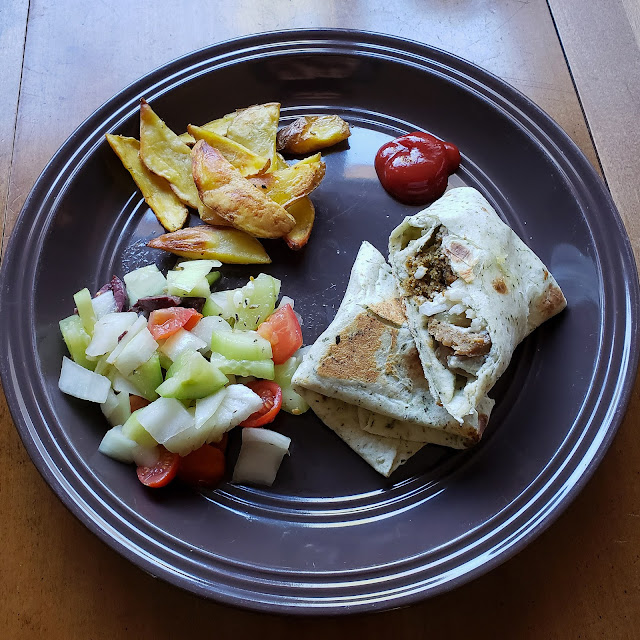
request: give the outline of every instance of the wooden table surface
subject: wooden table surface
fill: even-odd
[[[240,0],[225,2],[115,0],[88,3],[84,0],[5,0],[0,8],[0,207],[5,245],[24,200],[44,165],[75,127],[106,99],[146,72],[193,49],[241,35],[277,29],[312,27],[357,28],[403,36],[451,51],[494,72],[533,99],[564,128],[603,175],[623,217],[638,257],[640,249],[639,193],[640,11],[638,0],[394,0],[297,0]],[[39,476],[20,441],[0,393],[0,638],[163,638],[211,636],[281,638],[292,632],[302,638],[399,635],[444,638],[640,638],[640,388],[637,384],[627,416],[609,452],[585,489],[555,524],[515,557],[483,577],[443,596],[401,610],[339,619],[295,619],[250,613],[204,601],[148,576],[103,544],[71,515]]]

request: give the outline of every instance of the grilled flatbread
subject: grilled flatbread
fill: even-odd
[[[344,420],[349,426],[351,434],[357,430],[362,441],[374,441],[381,437],[413,445],[401,457],[425,443],[435,443],[462,449],[479,441],[494,403],[488,397],[483,400],[481,412],[471,420],[460,423],[439,406],[430,391],[390,268],[380,253],[366,241],[361,247],[353,267],[347,291],[334,320],[306,354],[291,382],[296,386],[350,405],[348,416]],[[396,449],[399,442],[392,442]]]
[[[514,349],[536,327],[565,308],[566,300],[556,281],[541,261],[500,218],[484,197],[475,188],[453,188],[428,208],[404,220],[391,234],[389,244],[390,262],[404,301],[409,325],[417,347],[424,372],[432,391],[446,410],[461,423],[478,418],[488,393],[510,362]]]

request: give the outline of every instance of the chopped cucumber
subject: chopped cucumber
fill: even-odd
[[[229,359],[217,353],[212,353],[210,362],[226,375],[231,374],[245,377],[249,376],[271,380],[274,380],[274,367],[273,360],[269,359],[259,360],[243,360]]]
[[[301,361],[301,357],[294,355],[283,364],[275,366],[275,374],[274,381],[282,388],[282,409],[287,412],[296,415],[303,413],[309,409],[309,405],[291,386],[291,380]]]
[[[130,305],[134,305],[139,298],[155,296],[159,295],[165,292],[167,285],[167,281],[154,263],[130,272],[123,277],[125,282]]]
[[[218,353],[231,360],[255,360],[270,359],[272,355],[271,343],[254,331],[238,331],[235,329],[232,331],[215,332],[212,336],[211,345],[211,351]]]
[[[162,384],[163,378],[160,361],[160,355],[156,352],[144,363],[126,377],[139,391],[139,395],[150,401],[153,401],[159,397],[155,389]]]
[[[283,388],[291,386],[291,380],[299,364],[298,358],[294,355],[282,364],[275,366],[275,375],[274,380],[279,386]]]
[[[210,288],[212,286],[221,278],[221,273],[217,271],[216,272],[212,272],[207,275],[206,278]]]
[[[145,447],[151,447],[157,445],[156,440],[151,435],[140,423],[137,416],[141,410],[139,410],[132,413],[122,427],[122,434],[132,440]]]
[[[221,265],[220,261],[210,260],[194,260],[183,262],[177,265],[175,269],[167,272],[168,294],[189,297],[208,297],[210,293],[210,286],[206,277],[213,268]]]
[[[96,362],[88,359],[85,353],[86,349],[90,342],[91,338],[84,328],[81,318],[77,315],[73,315],[60,321],[59,324],[63,339],[73,360],[78,364],[90,370],[94,370],[96,366]]]
[[[198,399],[210,395],[220,388],[227,384],[228,380],[224,374],[207,360],[197,351],[184,352],[180,357],[169,369],[165,380],[156,390],[158,394],[164,397],[182,400]]]
[[[83,326],[88,335],[92,335],[97,318],[93,307],[91,295],[88,289],[84,288],[76,293],[73,297]]]
[[[280,281],[268,275],[261,273],[258,277],[252,280],[233,295],[235,328],[245,330],[255,330],[274,310],[280,287]]]
[[[213,299],[213,295],[210,295],[205,302],[202,312],[203,316],[222,316],[223,310]]]
[[[282,387],[282,410],[293,415],[299,415],[305,412],[309,409],[308,403],[291,387]]]

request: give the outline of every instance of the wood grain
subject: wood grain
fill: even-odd
[[[595,0],[586,3],[579,0],[550,0],[550,4],[578,90],[606,177],[607,182],[632,241],[637,262],[640,258],[640,219],[638,212],[640,205],[640,127],[638,123],[640,119],[640,2],[636,0]],[[594,42],[603,43],[595,47]]]
[[[105,546],[67,511],[36,472],[12,426],[4,398],[0,396],[0,544],[4,552],[0,570],[0,636],[11,638],[176,638],[211,634],[221,638],[254,635],[264,638],[376,637],[493,638],[633,638],[640,623],[640,488],[638,424],[640,397],[637,384],[631,409],[609,453],[589,484],[559,521],[520,554],[487,575],[444,596],[402,610],[344,619],[292,619],[249,613],[204,601],[148,576]],[[190,50],[228,38],[264,30],[305,27],[344,27],[386,32],[426,42],[468,58],[509,81],[548,111],[597,165],[596,158],[547,5],[543,0],[363,1],[342,2],[335,0],[286,2],[242,0],[211,4],[178,0],[89,2],[76,0],[31,0],[31,6],[7,217],[7,230],[11,229],[27,193],[46,162],[75,127],[107,98],[147,71]]]
[[[27,24],[28,6],[28,0],[16,0],[15,2],[3,3],[0,7],[0,67],[2,71],[2,80],[0,94],[0,228],[0,234],[4,234],[4,225],[7,202],[14,136],[18,106],[18,101]],[[0,257],[2,253],[2,245],[0,245]]]

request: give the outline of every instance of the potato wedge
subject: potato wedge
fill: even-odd
[[[312,192],[320,183],[324,176],[326,167],[319,154],[315,154],[285,169],[249,179],[252,183],[275,202],[286,208],[296,201]]]
[[[222,136],[226,136],[227,130],[230,123],[236,116],[236,110],[219,118],[200,126],[200,128],[207,130]],[[193,145],[197,140],[187,132],[179,135],[179,139],[186,144]]]
[[[303,197],[295,202],[287,208],[287,212],[295,218],[296,224],[292,230],[283,237],[290,249],[294,250],[298,250],[307,244],[313,227],[315,216],[315,209],[313,204],[309,197]]]
[[[188,216],[188,209],[174,193],[167,180],[149,171],[140,158],[139,154],[140,144],[135,138],[106,134],[106,139],[111,147],[121,160],[124,166],[130,173],[148,205],[153,211],[161,225],[169,231],[175,231],[183,226]]]
[[[215,214],[232,223],[233,226],[259,238],[274,238],[283,236],[295,226],[295,219],[282,207],[268,197],[241,175],[239,171],[228,162],[220,152],[201,140],[195,144],[192,155],[193,175],[202,202]],[[208,222],[208,218],[202,217],[203,221]]]
[[[238,111],[235,117],[229,125],[226,133],[227,137],[241,144],[254,153],[267,159],[273,164],[276,153],[276,140],[280,111],[280,103],[268,103],[261,105],[255,105]]]
[[[274,171],[285,169],[289,166],[284,158],[280,153],[276,153],[273,165],[269,167],[269,170],[273,172]]]
[[[245,147],[238,143],[230,139],[200,127],[189,125],[188,131],[196,141],[202,139],[210,146],[217,149],[244,177],[259,174],[268,168],[270,161],[263,157],[255,154]]]
[[[270,264],[271,260],[263,247],[257,239],[240,230],[231,228],[217,228],[207,225],[201,225],[183,229],[157,237],[148,242],[148,246],[164,250],[179,256],[194,259],[215,259],[228,264]]]
[[[142,99],[140,110],[140,156],[147,168],[154,173],[168,180],[173,190],[183,203],[195,209],[199,207],[199,196],[193,180],[191,168],[191,150],[187,145],[180,141],[179,137],[160,119],[146,102]]]
[[[324,148],[332,146],[344,140],[350,136],[349,124],[337,115],[322,115],[320,116],[306,116],[299,118],[279,131],[277,135],[277,150],[295,154],[301,154],[312,153]]]

